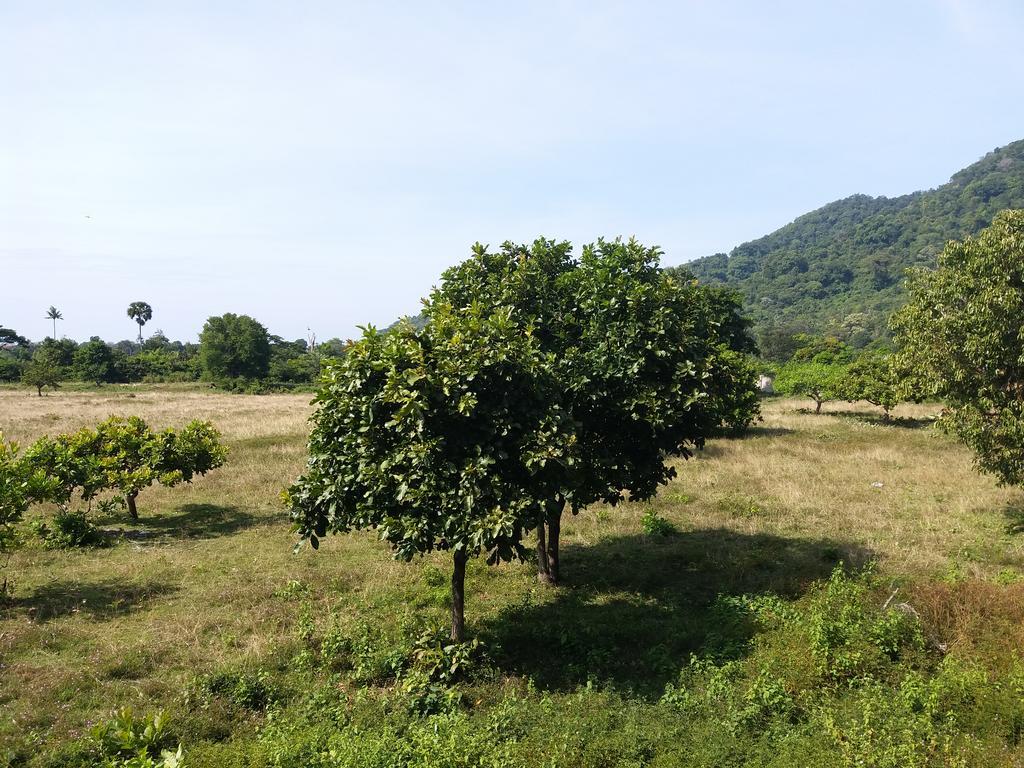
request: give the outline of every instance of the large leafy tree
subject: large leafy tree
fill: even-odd
[[[76,349],[73,358],[74,371],[80,380],[92,382],[98,385],[115,379],[114,355],[111,349],[101,338],[93,336],[89,341],[82,344]]]
[[[205,377],[215,381],[235,379],[264,379],[268,374],[271,357],[271,348],[267,328],[250,316],[228,313],[222,316],[209,317],[200,335],[200,358]]]
[[[636,500],[649,497],[675,473],[664,458],[674,455],[687,456],[720,426],[745,426],[757,413],[753,371],[739,350],[751,348],[734,294],[721,289],[706,289],[687,276],[670,276],[659,270],[659,251],[632,241],[599,241],[574,259],[570,244],[540,239],[528,246],[505,243],[497,253],[477,245],[472,258],[447,271],[423,311],[428,325],[438,305],[465,314],[477,306],[511,308],[513,321],[536,340],[544,354],[554,403],[567,417],[572,431],[562,434],[561,460],[531,467],[531,493],[539,500],[537,520],[525,524],[536,529],[539,575],[543,581],[558,581],[560,522],[565,507],[575,513],[598,500],[615,504],[627,493]]]
[[[327,533],[341,533],[356,529],[374,529],[394,550],[397,557],[408,560],[435,549],[452,553],[452,639],[460,643],[464,637],[464,588],[467,559],[486,552],[492,562],[520,556],[523,523],[538,516],[528,468],[558,459],[559,414],[544,389],[544,364],[536,338],[523,332],[509,307],[494,308],[478,303],[464,311],[438,301],[431,307],[431,321],[422,331],[406,323],[382,335],[371,328],[341,358],[328,363],[318,397],[306,472],[285,494],[301,536],[315,548]]]
[[[130,304],[127,309],[127,316],[136,322],[139,325],[138,338],[138,344],[143,344],[142,328],[148,321],[152,319],[153,311],[151,305],[143,301],[135,301]]]
[[[996,476],[1002,483],[1024,484],[1024,284],[1024,210],[1003,211],[978,237],[947,243],[935,270],[916,270],[908,280],[909,302],[893,316],[892,325],[899,348],[900,366],[914,372],[914,385],[921,393],[941,398],[948,404],[940,422],[974,451],[979,468]]]

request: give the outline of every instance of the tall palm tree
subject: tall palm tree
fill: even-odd
[[[148,303],[141,301],[135,301],[130,304],[127,310],[127,316],[135,321],[139,326],[138,344],[143,343],[142,330],[143,325],[152,318],[152,308]]]
[[[62,314],[55,306],[51,305],[47,311],[46,318],[53,320],[53,337],[56,341],[57,336],[56,333],[56,321],[64,319]]]

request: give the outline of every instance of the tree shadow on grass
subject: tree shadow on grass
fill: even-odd
[[[745,612],[716,597],[772,593],[788,599],[802,596],[812,581],[827,577],[840,561],[854,569],[871,559],[871,552],[859,546],[826,539],[793,539],[764,534],[745,534],[723,529],[689,531],[659,538],[637,535],[605,539],[591,546],[565,546],[563,583],[550,602],[536,603],[532,599],[510,606],[482,627],[481,638],[493,648],[497,663],[507,672],[531,677],[542,689],[571,690],[592,680],[656,700],[693,654],[717,658],[734,658],[744,655],[756,630]]]
[[[829,414],[841,419],[861,422],[866,424],[907,429],[920,429],[929,427],[935,424],[936,420],[934,416],[920,417],[891,417],[887,421],[881,413],[876,414],[856,411],[833,411]]]
[[[1006,520],[1005,533],[1012,535],[1017,535],[1024,534],[1024,503],[1008,503],[1003,511],[1004,516]]]
[[[234,505],[186,504],[178,507],[170,514],[147,516],[145,509],[140,510],[140,520],[132,521],[133,529],[104,529],[104,533],[140,543],[160,539],[206,539],[229,535],[263,521],[261,516],[245,511]],[[115,518],[99,522],[114,523]],[[115,521],[124,522],[122,517]]]
[[[28,596],[11,598],[0,604],[0,614],[6,617],[16,613],[23,614],[35,621],[44,622],[52,619],[79,613],[86,615],[95,620],[105,620],[143,609],[152,599],[178,592],[178,587],[165,583],[125,583],[111,578],[96,582],[54,581],[37,588]]]

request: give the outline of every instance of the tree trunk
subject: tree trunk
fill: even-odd
[[[465,573],[467,554],[461,550],[456,550],[453,554],[454,565],[451,582],[452,616],[451,641],[458,643],[464,642],[465,633],[464,614],[464,597]]]
[[[537,564],[538,568],[537,577],[538,581],[542,583],[551,583],[550,565],[548,555],[548,547],[545,537],[545,515],[539,515],[537,525]]]
[[[560,524],[564,503],[560,501],[552,505],[549,510],[547,519],[548,535],[547,549],[548,583],[553,584],[558,584],[560,580],[559,559]]]
[[[42,394],[43,385],[36,385],[37,387],[37,393],[40,398]]]
[[[815,414],[820,414],[821,409],[823,401],[819,399],[815,399],[816,405]]]
[[[883,422],[889,422],[890,418],[890,409],[887,407],[883,407]]]
[[[139,516],[136,505],[137,492],[131,492],[126,496],[128,512],[130,516],[133,520],[137,520]]]

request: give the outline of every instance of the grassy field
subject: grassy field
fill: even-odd
[[[564,587],[538,586],[529,565],[470,566],[467,590],[468,633],[483,640],[487,662],[461,686],[462,702],[425,731],[395,704],[403,693],[399,658],[419,631],[444,617],[448,562],[441,556],[399,564],[370,533],[343,537],[293,555],[294,537],[277,495],[303,468],[309,395],[240,396],[183,387],[155,386],[58,393],[41,399],[22,390],[0,390],[0,431],[21,443],[121,414],[139,414],[159,428],[208,417],[222,430],[230,450],[228,465],[187,487],[146,490],[139,498],[141,521],[97,518],[114,543],[106,548],[72,551],[47,551],[29,538],[4,569],[14,593],[0,608],[0,765],[72,765],[91,725],[124,705],[140,713],[166,710],[191,765],[385,765],[368,757],[388,742],[425,743],[437,765],[650,765],[782,764],[811,756],[822,765],[1024,765],[1019,722],[974,691],[955,727],[938,723],[934,743],[909,757],[894,747],[858,764],[858,754],[882,738],[857,731],[860,697],[875,683],[903,692],[908,676],[942,680],[952,658],[1017,701],[1016,653],[1024,641],[1024,494],[974,472],[968,452],[930,426],[935,406],[903,406],[886,425],[872,408],[842,405],[813,416],[800,401],[766,400],[763,421],[747,438],[717,440],[693,460],[679,463],[679,477],[652,503],[589,510],[563,524]],[[874,574],[846,585],[876,609],[891,594],[921,621],[916,656],[899,651],[848,694],[833,669],[813,671],[790,624],[766,622],[746,597],[747,621],[722,613],[742,596],[777,596],[783,606],[805,606],[812,624],[832,599],[822,585],[840,562],[852,573],[870,562]],[[753,683],[772,669],[787,704],[758,706],[754,727],[740,705],[732,727],[708,715],[708,703],[679,702],[681,686],[705,690],[740,662],[734,683],[739,704],[760,695]],[[296,746],[331,732],[345,730],[364,762],[346,762],[343,746],[325,747],[317,763]],[[653,510],[678,530],[666,536],[645,533],[643,521]],[[223,695],[218,678],[256,691],[250,697]],[[819,712],[825,687],[835,714]],[[460,757],[446,758],[449,742],[462,744]],[[338,637],[344,664],[327,652]]]

